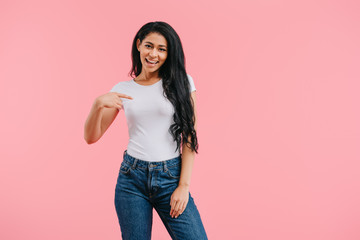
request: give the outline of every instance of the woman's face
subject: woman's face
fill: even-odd
[[[142,68],[147,72],[154,72],[159,70],[160,68],[164,63],[167,57],[167,42],[164,36],[158,33],[149,33],[143,40],[140,44],[140,39],[137,39],[137,46],[138,50],[140,53],[140,57],[142,64]]]

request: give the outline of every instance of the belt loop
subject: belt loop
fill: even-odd
[[[126,148],[123,153],[123,159],[125,157],[126,153]]]
[[[132,166],[132,169],[135,169],[136,167],[136,166],[138,159],[136,158],[135,157],[134,162]]]
[[[164,168],[164,172],[168,172],[166,171],[168,170],[166,161],[163,162]]]

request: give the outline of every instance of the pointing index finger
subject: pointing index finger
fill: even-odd
[[[118,93],[118,96],[123,98],[134,99],[132,97],[125,94]]]

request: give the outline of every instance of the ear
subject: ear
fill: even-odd
[[[140,39],[137,39],[136,43],[138,51],[139,51],[140,41]]]

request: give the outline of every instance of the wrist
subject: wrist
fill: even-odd
[[[189,183],[179,183],[178,185],[179,187],[183,187],[189,189],[190,185]]]

